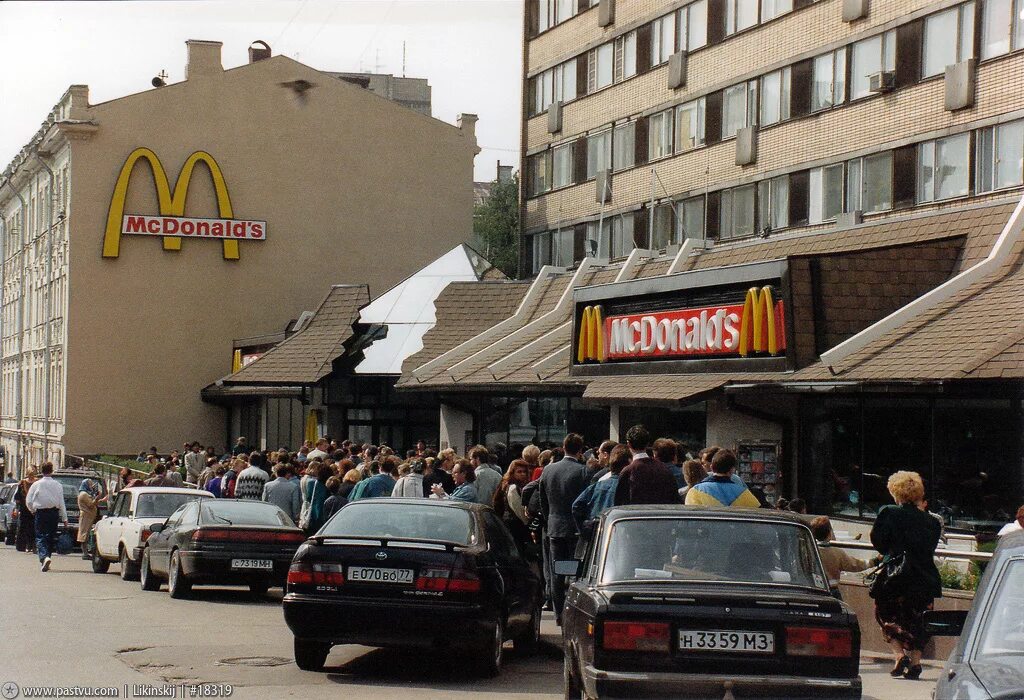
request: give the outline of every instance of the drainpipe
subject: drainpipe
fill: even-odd
[[[34,154],[36,159],[46,171],[49,179],[49,196],[47,222],[47,246],[45,262],[45,292],[44,297],[45,315],[45,334],[46,346],[44,372],[44,431],[43,444],[44,462],[49,460],[48,442],[51,425],[51,375],[52,353],[52,276],[53,236],[56,188],[56,177],[54,171],[37,150]]]
[[[15,411],[17,423],[18,457],[20,462],[23,455],[23,429],[24,425],[23,406],[23,352],[24,318],[25,269],[26,229],[26,220],[27,204],[19,189],[12,185],[9,178],[4,182],[12,189],[20,204],[20,242],[21,272],[19,280],[19,294],[16,325],[17,339],[17,371],[16,384]],[[19,463],[19,469],[24,473],[24,465]]]

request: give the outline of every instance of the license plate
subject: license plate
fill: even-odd
[[[401,569],[370,567],[349,567],[348,574],[349,581],[357,582],[408,584],[412,583],[414,578],[412,569]]]
[[[744,652],[749,653],[774,653],[775,647],[774,633],[765,632],[734,630],[679,630],[679,649],[686,651]]]
[[[231,559],[231,569],[244,569],[267,570],[273,570],[273,560],[251,559]]]

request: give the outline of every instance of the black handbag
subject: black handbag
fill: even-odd
[[[891,555],[885,555],[882,562],[864,578],[868,588],[869,595],[873,600],[886,595],[893,584],[904,572],[907,566],[906,556],[904,552]]]

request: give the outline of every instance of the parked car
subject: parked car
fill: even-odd
[[[856,616],[844,603],[831,596],[811,531],[797,515],[772,511],[672,506],[613,507],[601,517],[583,560],[556,562],[556,573],[577,578],[568,589],[563,617],[565,697],[728,697],[732,696],[860,698],[862,685],[859,675],[860,634]]]
[[[18,483],[0,485],[0,536],[3,537],[5,544],[12,545],[15,543],[17,528],[17,523],[14,513],[16,504],[14,498],[19,485]]]
[[[133,487],[124,489],[118,493],[106,516],[93,526],[92,569],[95,573],[106,573],[111,562],[120,561],[120,573],[123,580],[134,580],[138,577],[144,543],[151,533],[148,526],[164,522],[175,511],[184,504],[200,498],[213,498],[211,493],[194,489],[163,487]]]
[[[925,613],[926,630],[933,635],[951,635],[960,637],[939,678],[934,696],[938,700],[1014,700],[1024,697],[1024,531],[1003,536],[979,583],[970,611],[930,611]]]
[[[258,501],[200,498],[177,508],[164,523],[148,526],[151,533],[145,544],[140,565],[141,587],[154,592],[166,579],[171,598],[188,597],[194,584],[248,585],[255,596],[263,596],[271,586],[283,586],[293,557],[306,536],[277,505]]]
[[[69,546],[76,546],[80,515],[78,500],[79,487],[84,479],[91,479],[99,484],[101,495],[107,495],[107,485],[101,474],[92,470],[58,470],[53,472],[52,478],[61,483],[64,493],[65,504],[68,517],[68,525],[65,529],[62,523],[59,528],[59,534],[65,541],[69,541]],[[107,504],[103,501],[98,509],[103,516],[106,512]]]
[[[475,504],[419,499],[369,499],[348,504],[299,549],[291,566],[283,606],[285,620],[294,635],[294,653],[297,666],[304,670],[322,670],[332,645],[345,644],[439,650],[457,649],[471,652],[481,673],[494,675],[500,672],[505,640],[512,639],[517,650],[532,651],[539,641],[542,597],[539,580],[521,556],[510,533],[490,508]]]

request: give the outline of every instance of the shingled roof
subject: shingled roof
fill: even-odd
[[[306,385],[315,383],[331,372],[333,360],[344,352],[344,344],[354,334],[353,325],[358,318],[360,308],[369,302],[369,291],[367,285],[334,285],[306,326],[245,367],[222,380],[225,385],[252,384],[285,385]]]

